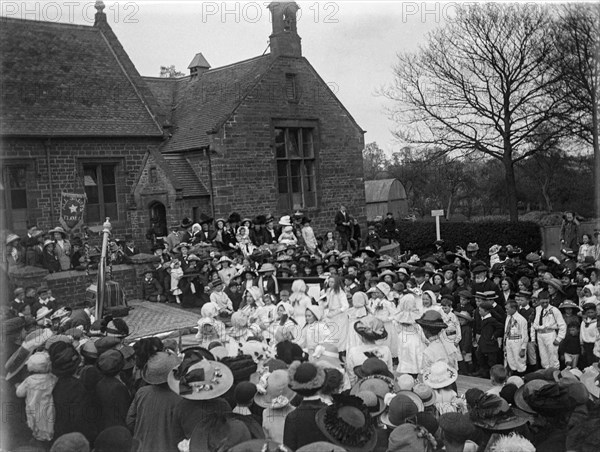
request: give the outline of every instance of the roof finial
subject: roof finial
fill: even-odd
[[[103,11],[105,8],[104,2],[101,0],[97,0],[95,4],[95,7],[97,11],[95,15],[95,19],[94,26],[97,26],[101,24],[107,24],[107,20],[106,15]]]

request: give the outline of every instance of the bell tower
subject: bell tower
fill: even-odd
[[[273,57],[283,56],[298,57],[302,57],[301,46],[301,39],[297,32],[297,13],[300,7],[294,2],[271,2],[268,7],[271,13],[272,25],[272,33],[270,36],[270,50]]]

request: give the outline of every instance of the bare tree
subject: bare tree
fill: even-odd
[[[397,137],[403,141],[426,147],[436,146],[445,153],[484,154],[502,162],[510,216],[511,221],[518,220],[518,211],[514,164],[546,148],[547,144],[543,139],[533,140],[543,124],[553,119],[562,109],[562,99],[548,96],[547,91],[559,82],[560,76],[544,70],[557,56],[551,37],[552,20],[547,8],[539,5],[490,4],[457,7],[456,17],[445,26],[432,32],[425,46],[415,53],[401,53],[395,68],[395,83],[384,94],[397,102],[392,116],[398,123]]]
[[[556,66],[548,67],[548,71],[554,71],[561,76],[563,82],[560,88],[559,97],[566,93],[570,109],[564,118],[569,128],[574,134],[593,148],[595,163],[595,210],[596,218],[600,219],[600,158],[599,135],[599,95],[600,73],[600,4],[571,4],[560,7],[559,16],[553,29],[555,33],[555,44],[559,53],[564,56]]]

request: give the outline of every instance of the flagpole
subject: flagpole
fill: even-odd
[[[108,239],[112,227],[108,216],[103,225],[103,235],[101,257],[98,268],[97,287],[96,312],[96,319],[101,319],[103,314],[105,291],[105,267],[108,243]]]

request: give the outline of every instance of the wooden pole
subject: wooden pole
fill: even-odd
[[[108,217],[103,225],[103,235],[101,257],[98,268],[97,290],[96,309],[96,319],[101,319],[103,315],[104,302],[105,296],[105,268],[108,244],[108,240],[110,233],[112,227]]]

